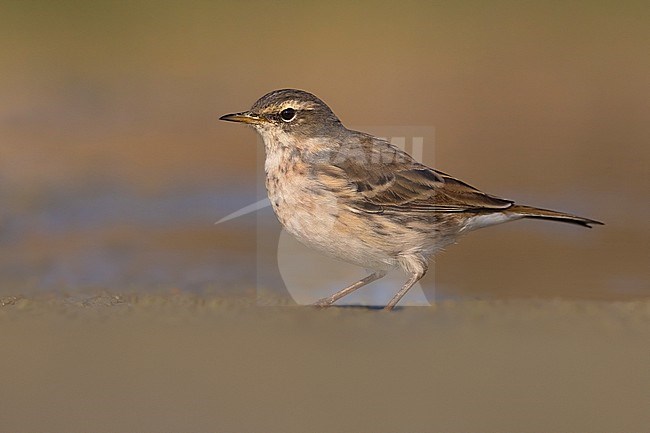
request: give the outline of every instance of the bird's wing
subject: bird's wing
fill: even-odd
[[[506,209],[512,206],[513,202],[486,194],[467,184],[444,173],[418,163],[407,154],[387,143],[373,139],[372,146],[365,146],[363,154],[364,158],[355,157],[351,158],[338,158],[326,164],[319,164],[316,170],[318,178],[327,187],[341,190],[351,207],[368,212],[381,212],[395,210],[405,210],[417,212],[459,212]]]

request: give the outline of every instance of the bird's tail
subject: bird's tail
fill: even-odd
[[[603,225],[604,223],[598,221],[560,212],[532,207],[519,205],[514,205],[505,211],[524,218],[531,218],[551,220],[570,223],[590,228],[592,224],[597,225]]]

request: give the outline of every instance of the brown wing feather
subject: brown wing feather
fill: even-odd
[[[358,157],[331,161],[327,164],[318,164],[314,168],[323,184],[330,188],[335,186],[342,192],[346,192],[351,206],[363,211],[374,212],[381,212],[385,210],[403,210],[427,212],[459,212],[489,210],[501,210],[511,207],[514,202],[488,195],[467,184],[444,173],[430,168],[418,163],[405,153],[386,142],[364,135],[354,153]],[[344,191],[340,190],[343,181],[346,186]]]

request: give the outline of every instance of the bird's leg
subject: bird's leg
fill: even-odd
[[[330,296],[321,299],[312,305],[322,307],[330,306],[339,299],[370,283],[379,279],[386,275],[386,271],[376,271],[368,276],[337,292]]]
[[[394,296],[384,308],[384,311],[391,311],[396,305],[412,286],[420,280],[426,273],[426,269],[422,269],[414,272],[411,277],[404,285]]]

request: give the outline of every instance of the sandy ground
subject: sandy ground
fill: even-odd
[[[113,295],[26,298],[8,297],[0,298],[0,324],[2,331],[0,350],[0,431],[5,432],[389,432],[644,432],[650,423],[650,301],[620,302],[567,301],[446,301],[430,308],[406,307],[389,314],[365,308],[334,308],[327,310],[287,306],[264,306],[276,299],[179,295]]]

